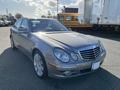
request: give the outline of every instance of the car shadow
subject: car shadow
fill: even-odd
[[[120,90],[120,79],[115,76],[109,72],[105,70],[102,68],[99,69],[99,70],[93,73],[82,76],[76,77],[77,78],[63,79],[62,80],[58,79],[60,80],[56,79],[57,80],[50,79],[45,81],[47,85],[48,84],[50,86],[54,85],[53,86],[57,89],[55,90]]]
[[[23,90],[59,90],[120,90],[120,79],[111,73],[106,70],[102,68],[101,68],[93,73],[82,76],[77,77],[73,78],[65,79],[52,79],[54,78],[41,79],[37,77],[34,71],[32,62],[23,54],[18,50],[12,50],[11,48],[7,48],[0,56],[0,88],[3,90],[14,90],[18,89]]]
[[[120,32],[111,31],[109,30],[100,30],[102,31],[98,30],[76,30],[80,33],[91,35],[98,37],[109,39],[117,41],[120,41]]]

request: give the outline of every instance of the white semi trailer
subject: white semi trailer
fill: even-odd
[[[120,0],[83,0],[82,3],[84,4],[84,8],[81,9],[80,7],[79,11],[81,14],[81,10],[83,14],[80,19],[84,19],[81,21],[85,21],[83,22],[86,23],[92,24],[96,27],[100,29],[110,29],[118,31],[120,31]]]

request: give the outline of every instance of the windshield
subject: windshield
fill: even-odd
[[[34,19],[30,20],[31,24],[31,27],[33,32],[44,31],[68,31],[67,28],[56,20],[52,20],[42,19],[35,19],[33,20]]]

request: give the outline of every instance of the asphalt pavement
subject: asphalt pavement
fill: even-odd
[[[88,35],[95,36],[95,38],[100,39],[103,43],[107,51],[107,55],[103,64],[100,69],[93,73],[78,77],[74,78],[66,79],[58,79],[48,78],[44,80],[37,77],[34,71],[33,67],[33,63],[22,53],[18,50],[15,51],[11,49],[10,45],[9,36],[9,27],[0,27],[0,90],[120,90],[120,34],[116,33],[117,34],[102,32],[82,31],[80,32]]]

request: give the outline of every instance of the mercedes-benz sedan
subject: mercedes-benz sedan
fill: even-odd
[[[92,36],[82,34],[68,30],[68,29],[56,20],[50,19],[34,19],[20,18],[11,29],[10,38],[11,43],[11,47],[14,49],[19,49],[23,52],[32,60],[34,64],[34,68],[37,75],[42,78],[45,78],[49,76],[54,77],[59,77],[64,78],[73,77],[89,73],[90,72],[97,70],[103,62],[106,54],[106,52],[101,42],[100,41],[95,39],[95,37],[90,37]]]

